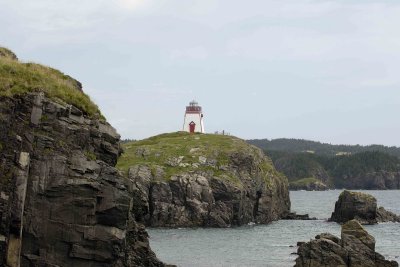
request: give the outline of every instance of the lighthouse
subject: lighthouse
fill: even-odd
[[[188,104],[190,105],[186,107],[186,110],[184,120],[183,131],[189,132],[192,133],[198,132],[200,133],[204,133],[204,123],[203,118],[202,107],[198,105],[198,103],[194,100]]]

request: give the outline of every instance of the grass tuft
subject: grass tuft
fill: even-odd
[[[80,88],[80,83],[77,81],[59,71],[49,67],[33,63],[22,63],[10,57],[0,56],[0,96],[5,97],[11,97],[18,96],[33,92],[42,92],[49,98],[56,102],[69,104],[75,106],[91,117],[97,116],[98,117],[103,118],[99,109],[90,99],[89,96],[82,92]],[[0,55],[5,51],[9,49],[0,48]]]
[[[18,60],[17,56],[10,50],[4,47],[0,47],[0,57],[7,58],[13,60]]]

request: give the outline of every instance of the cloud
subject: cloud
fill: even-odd
[[[192,47],[184,49],[177,50],[173,50],[170,55],[171,60],[203,60],[207,59],[208,55],[208,54],[205,48],[201,46],[194,46],[196,47]]]
[[[269,125],[267,118],[284,118],[293,114],[303,114],[299,129],[307,118],[307,114],[326,108],[354,113],[349,107],[361,107],[383,102],[378,108],[365,111],[365,117],[375,113],[390,126],[399,112],[386,112],[383,107],[389,102],[398,107],[400,103],[398,96],[400,60],[400,36],[397,29],[400,24],[400,4],[394,0],[284,0],[253,0],[245,2],[238,0],[20,0],[0,0],[0,23],[0,43],[16,51],[21,59],[34,60],[56,67],[82,81],[112,123],[126,137],[145,137],[168,127],[175,129],[181,126],[182,109],[192,97],[199,98],[207,109],[208,123],[224,128],[225,120],[221,113],[221,98],[243,109],[234,109],[236,132],[247,136],[266,135],[274,128],[280,130],[277,136],[302,134],[301,130],[295,129],[288,123]],[[349,128],[353,127],[348,115],[340,117]],[[254,122],[252,115],[260,112],[266,115]]]

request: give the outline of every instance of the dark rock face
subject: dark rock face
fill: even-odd
[[[309,217],[309,214],[298,214],[294,212],[291,212],[285,217],[281,219],[286,220],[317,220],[317,218],[313,217]]]
[[[355,176],[347,177],[342,177],[336,178],[340,183],[341,188],[354,189],[379,190],[396,189],[400,189],[400,173],[391,171],[378,171],[376,172],[371,172],[364,174]]]
[[[343,225],[342,228],[341,239],[327,233],[317,235],[315,239],[309,242],[301,244],[298,250],[298,257],[296,261],[295,267],[318,267],[322,266],[331,267],[382,267],[397,267],[399,263],[392,261],[388,261],[381,255],[375,251],[375,240],[360,224],[357,220],[352,220]]]
[[[332,221],[343,223],[353,219],[357,219],[360,223],[365,224],[373,224],[377,223],[376,214],[377,207],[377,203],[376,199],[372,196],[364,193],[357,192],[353,192],[345,190],[340,195],[338,200],[335,205],[335,209],[330,219]]]
[[[235,153],[230,156],[229,164],[224,166],[225,174],[235,174],[231,177],[227,175],[214,176],[214,172],[190,172],[172,176],[169,180],[165,179],[162,166],[152,170],[146,165],[137,165],[129,169],[129,178],[135,185],[135,200],[142,205],[135,207],[136,219],[154,227],[194,227],[198,226],[211,227],[225,227],[243,225],[251,222],[262,223],[268,223],[286,216],[290,209],[290,202],[287,181],[285,177],[277,176],[273,172],[269,174],[262,172],[259,166],[268,160],[259,150],[257,154]]]
[[[338,200],[335,205],[335,209],[331,216],[330,221],[334,221],[340,223],[344,223],[350,220],[356,219],[362,224],[375,224],[379,222],[386,222],[391,221],[396,222],[400,221],[398,216],[388,211],[383,208],[377,208],[377,202],[375,198],[371,195],[359,192],[353,192],[345,190],[341,194]]]
[[[0,104],[0,266],[75,266],[164,266],[155,256],[149,246],[147,234],[142,225],[135,223],[131,209],[134,204],[129,188],[133,186],[120,175],[114,167],[120,152],[119,145],[119,136],[110,125],[99,120],[86,117],[76,108],[55,103],[40,94],[32,94],[24,97],[14,98],[1,98]]]

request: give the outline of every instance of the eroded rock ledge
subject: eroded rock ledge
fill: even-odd
[[[0,266],[71,266],[75,267],[98,266],[164,266],[155,256],[149,246],[147,233],[141,225],[136,223],[130,208],[135,204],[129,191],[132,186],[114,167],[120,152],[119,145],[119,134],[105,121],[85,116],[82,111],[72,106],[60,104],[50,100],[40,93],[32,93],[22,97],[1,97],[0,102],[0,260]]]

